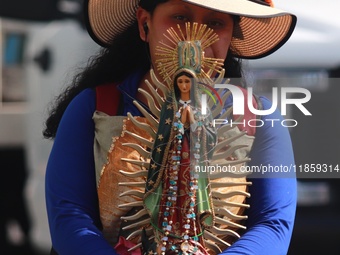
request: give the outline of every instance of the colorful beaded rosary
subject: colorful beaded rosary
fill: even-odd
[[[182,236],[174,236],[171,232],[175,223],[171,220],[171,216],[175,211],[175,207],[172,206],[177,199],[178,192],[177,180],[178,182],[178,173],[180,169],[182,156],[182,144],[183,137],[185,134],[185,129],[184,125],[181,121],[182,112],[186,107],[190,107],[190,100],[185,102],[181,100],[180,101],[181,106],[175,115],[175,120],[173,124],[175,133],[174,148],[171,156],[172,162],[169,175],[170,181],[169,179],[170,184],[167,199],[165,203],[165,210],[163,214],[162,229],[163,227],[164,235],[161,240],[162,241],[161,254],[165,255],[167,250],[168,249],[180,255],[192,255],[196,253],[199,248],[196,246],[199,239],[199,235],[197,235],[195,206],[196,204],[196,191],[198,188],[198,174],[190,170],[190,180],[189,184],[190,190],[189,194],[190,200],[189,207],[185,213],[186,217],[185,223],[183,226]],[[198,133],[197,139],[195,143],[194,163],[199,164],[200,154],[200,143],[199,134],[202,129],[201,120],[199,120],[197,129]],[[172,242],[168,237],[175,237],[184,241],[179,245]],[[194,235],[190,236],[190,229],[192,229]]]

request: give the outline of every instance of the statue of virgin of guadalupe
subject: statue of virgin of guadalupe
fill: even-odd
[[[160,123],[151,157],[151,167],[149,171],[144,202],[145,206],[149,211],[151,217],[151,221],[154,225],[156,238],[161,242],[157,250],[157,254],[176,254],[179,250],[184,254],[208,254],[202,246],[203,240],[202,232],[205,227],[213,226],[213,209],[211,203],[211,196],[208,176],[206,172],[201,171],[202,167],[206,167],[212,154],[216,139],[216,132],[213,126],[211,114],[202,114],[201,99],[201,89],[198,84],[196,74],[189,68],[179,68],[174,75],[172,87],[161,112]]]
[[[221,95],[212,87],[216,83],[221,83],[224,76],[223,59],[204,58],[204,49],[219,39],[216,34],[204,25],[186,23],[185,34],[179,29],[170,28],[166,37],[173,44],[158,48],[158,73],[163,76],[164,83],[160,82],[151,69],[151,82],[147,81],[150,92],[138,89],[148,100],[148,109],[135,102],[144,117],[135,117],[130,114],[124,119],[121,135],[114,137],[107,163],[102,169],[98,188],[100,196],[105,196],[101,200],[106,202],[100,205],[103,233],[121,254],[178,254],[182,255],[219,254],[240,237],[240,231],[246,229],[241,221],[247,218],[243,213],[243,209],[249,207],[245,203],[245,198],[250,196],[246,189],[251,183],[246,180],[247,173],[238,170],[246,163],[253,139],[235,126],[230,126],[225,122],[215,125],[214,118],[229,119],[232,109],[225,109],[223,102],[230,94],[224,90]],[[216,172],[214,166],[222,168],[233,166],[233,172]],[[113,195],[106,192],[110,187],[115,191]],[[211,79],[211,74],[219,74],[216,80]],[[209,101],[203,98],[208,95]]]

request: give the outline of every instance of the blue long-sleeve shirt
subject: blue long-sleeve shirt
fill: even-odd
[[[82,92],[70,103],[61,120],[48,163],[46,174],[46,201],[52,244],[59,255],[72,255],[76,254],[89,255],[112,255],[117,254],[103,236],[98,226],[100,226],[93,151],[94,131],[94,124],[92,117],[95,110],[95,90],[87,89]],[[254,183],[248,188],[251,195],[249,200],[250,208],[246,213],[249,217],[246,222],[247,232],[223,254],[264,255],[273,255],[286,254],[292,233],[296,204],[296,178],[281,178],[277,176],[270,178],[254,178],[250,180]],[[250,155],[251,159],[250,166],[270,165],[275,166],[293,166],[294,160],[289,131],[278,122],[273,127],[271,122],[264,121],[264,125],[257,128],[255,140]],[[127,97],[125,100],[125,111],[136,110]],[[260,98],[264,109],[269,109],[271,104],[266,98]],[[277,111],[265,118],[272,119],[283,119]]]

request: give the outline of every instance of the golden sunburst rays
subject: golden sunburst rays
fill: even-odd
[[[185,34],[180,27],[168,29],[165,42],[161,42],[156,53],[158,58],[156,61],[158,73],[163,76],[164,82],[158,79],[154,71],[150,70],[151,80],[146,82],[149,90],[138,89],[146,98],[152,114],[136,101],[133,102],[140,110],[145,119],[128,115],[130,124],[134,127],[131,132],[125,131],[125,133],[137,139],[137,144],[127,143],[121,144],[135,150],[140,155],[139,160],[122,158],[122,160],[142,169],[140,173],[130,173],[126,171],[120,171],[125,177],[145,176],[147,169],[152,172],[157,164],[150,162],[152,150],[160,148],[153,148],[153,141],[157,139],[162,140],[162,135],[156,135],[161,120],[161,110],[164,103],[170,109],[175,105],[166,103],[167,98],[163,96],[171,92],[174,75],[181,69],[188,69],[198,78],[200,83],[211,85],[221,80],[224,74],[223,59],[205,58],[203,50],[217,41],[218,37],[213,30],[204,25],[186,23]],[[210,166],[218,166],[234,170],[229,172],[213,173],[209,175],[214,214],[214,226],[205,229],[203,236],[205,247],[211,254],[219,254],[240,237],[239,230],[246,229],[243,221],[247,218],[243,211],[250,206],[245,201],[249,197],[248,186],[252,184],[246,178],[247,173],[241,171],[242,167],[249,159],[247,150],[251,147],[252,139],[247,137],[245,132],[239,131],[238,127],[232,127],[229,122],[216,126],[218,139],[213,156],[210,161]],[[149,240],[154,240],[158,230],[153,227],[144,207],[134,215],[121,217],[125,224],[124,231],[131,230],[131,234],[126,239],[133,240],[136,236],[140,236],[142,228],[146,229]],[[135,190],[125,192],[120,195],[128,197],[132,200],[125,202],[118,207],[122,208],[129,208],[141,204],[144,194],[140,189],[146,186],[145,182],[131,180],[119,184]],[[223,109],[223,104],[218,105],[212,100],[207,104],[216,105],[211,113],[213,118],[228,119],[232,109]],[[142,246],[139,238],[135,246],[129,249],[130,251]],[[221,103],[228,99],[228,93],[224,93],[220,99]],[[215,72],[219,73],[219,77],[214,81],[210,77]],[[171,125],[170,119],[164,119],[165,125]],[[149,178],[148,185],[155,185],[153,181]]]
[[[224,59],[210,58],[204,56],[204,50],[219,40],[218,36],[212,29],[207,27],[207,25],[195,23],[185,23],[185,34],[179,25],[177,25],[177,30],[172,27],[167,30],[167,34],[163,34],[167,40],[167,43],[163,41],[160,42],[161,46],[157,46],[156,50],[157,50],[156,54],[159,58],[156,60],[157,68],[160,74],[169,86],[171,84],[174,75],[178,69],[185,68],[191,69],[196,73],[197,77],[206,80],[210,83],[212,74],[216,72],[220,74],[224,71],[222,67],[224,62]]]

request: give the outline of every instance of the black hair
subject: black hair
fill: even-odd
[[[152,0],[154,1],[146,0],[140,0],[139,5],[141,7],[147,11],[151,14],[153,14],[153,12],[157,6],[159,4],[167,2],[169,0]]]
[[[90,58],[86,67],[76,74],[70,85],[59,95],[53,103],[49,112],[49,116],[45,123],[45,128],[43,132],[44,137],[52,139],[55,137],[60,121],[67,107],[74,97],[87,88],[94,88],[100,85],[110,83],[117,83],[121,82],[131,73],[137,70],[141,70],[146,73],[149,69],[151,64],[149,54],[144,43],[139,36],[138,24],[136,20],[130,27],[119,35],[111,42],[109,47],[101,49],[98,54]],[[235,78],[241,77],[241,63],[239,59],[234,58],[230,49],[228,55],[225,61],[226,77]],[[157,5],[161,3],[167,2],[167,0],[140,0],[140,6],[152,14]]]
[[[123,81],[127,76],[130,73],[138,69],[141,69],[146,71],[150,68],[150,63],[148,55],[145,49],[145,43],[140,39],[137,22],[136,22],[115,39],[108,48],[101,48],[97,55],[90,58],[86,67],[77,74],[76,74],[71,83],[56,99],[50,111],[50,114],[45,123],[46,126],[43,134],[45,138],[54,138],[62,115],[73,98],[86,88],[94,88],[99,85],[103,84]],[[135,40],[131,40],[130,38],[136,38]]]

